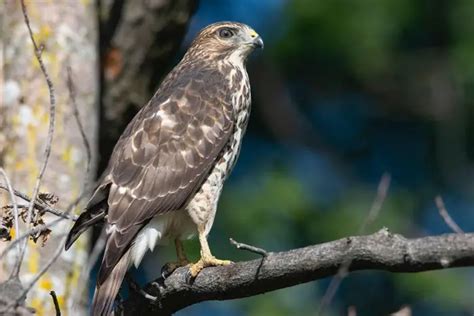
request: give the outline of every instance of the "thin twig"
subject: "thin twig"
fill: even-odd
[[[36,181],[27,217],[27,226],[31,220],[34,207],[39,191],[40,185],[50,157],[55,125],[56,104],[55,91],[53,84],[42,60],[41,51],[36,42],[32,31],[26,6],[24,0],[21,0],[21,5],[25,23],[29,33],[31,41],[34,47],[35,56],[39,64],[49,90],[50,103],[49,112],[49,125],[48,132],[44,154],[44,160]],[[13,271],[14,276],[18,277],[26,248],[28,239],[25,239],[19,258]]]
[[[457,224],[452,218],[446,208],[443,200],[441,196],[437,196],[435,199],[435,202],[438,209],[440,215],[449,228],[455,232],[460,234],[465,232],[457,225]]]
[[[57,216],[60,217],[74,221],[78,218],[74,215],[70,215],[66,214],[67,212],[54,208],[50,206],[45,203],[43,203],[38,199],[37,198],[34,204],[34,208],[38,209],[38,210],[47,212]],[[13,190],[14,194],[24,200],[31,203],[32,199],[27,195],[21,192],[14,189]],[[0,183],[0,189],[2,189],[8,191],[8,187],[4,186]]]
[[[75,221],[78,217],[70,214],[74,209],[77,203],[73,201],[73,203],[69,205],[66,211],[56,210],[61,216],[58,215],[58,218],[54,220],[47,224],[38,226],[31,228],[8,245],[0,255],[0,260],[12,249],[14,245],[24,239],[26,239],[31,235],[40,232],[45,229],[52,227],[61,221],[66,219],[70,219]],[[78,202],[81,197],[79,197],[75,200]],[[24,194],[20,193],[24,196]]]
[[[260,255],[264,257],[266,257],[268,256],[268,252],[265,250],[264,249],[253,246],[247,244],[236,242],[234,239],[230,238],[230,243],[236,247],[238,249],[246,250]]]
[[[378,216],[388,193],[391,181],[391,176],[389,173],[385,172],[382,176],[378,184],[376,196],[372,204],[367,217],[359,229],[359,234],[364,233],[369,225],[373,223]]]
[[[7,186],[9,194],[10,194],[10,199],[13,206],[14,214],[15,235],[15,240],[17,240],[20,233],[19,224],[19,217],[18,206],[14,192],[9,179],[4,169],[0,167],[0,173],[3,177]],[[20,245],[18,245],[18,256],[20,253]]]
[[[92,157],[92,153],[90,144],[81,121],[76,99],[76,92],[72,77],[72,70],[69,64],[67,67],[67,85],[73,108],[73,114],[83,141],[87,157],[85,176],[81,194],[70,204],[68,208],[75,208],[86,195],[88,195],[88,189],[90,181],[90,172]],[[81,271],[80,279],[88,278],[91,270],[101,253],[105,245],[105,231],[104,229],[95,244],[92,252],[87,263]],[[79,303],[79,299],[82,295],[86,284],[84,281],[76,292],[76,294],[72,300],[73,304]]]
[[[30,204],[17,204],[17,206],[18,210],[23,209],[28,209],[29,205]],[[1,207],[4,209],[14,209],[14,205],[12,204],[8,204]]]
[[[52,298],[54,306],[55,306],[56,316],[61,316],[61,312],[59,304],[55,291],[54,290],[49,292]]]
[[[72,69],[68,61],[67,70],[67,84],[68,90],[72,105],[73,111],[73,115],[76,121],[86,152],[87,159],[86,164],[86,168],[84,180],[81,192],[77,198],[68,206],[71,207],[76,207],[81,201],[85,196],[89,195],[89,190],[88,188],[93,186],[91,182],[90,172],[92,159],[92,150],[83,125],[80,118],[80,115],[76,99],[76,91],[74,83],[72,77]]]
[[[17,299],[13,301],[2,310],[0,310],[0,314],[4,313],[8,314],[11,310],[13,308],[19,304],[20,300],[28,294],[28,293],[36,283],[49,269],[59,257],[62,254],[67,235],[64,235],[59,247],[55,253],[40,271],[24,289]],[[56,220],[64,220],[59,218]]]
[[[412,315],[412,311],[410,306],[405,306],[407,305],[403,306],[397,311],[389,315],[392,316],[410,316]]]
[[[7,253],[13,249],[13,247],[25,239],[27,239],[32,235],[34,235],[54,226],[58,223],[63,220],[65,220],[65,218],[60,217],[47,224],[34,227],[31,228],[13,241],[10,242],[0,255],[0,261],[2,260]]]
[[[356,306],[352,305],[348,307],[348,309],[347,316],[357,316],[357,311]]]
[[[85,183],[88,183],[87,179],[89,178],[89,174],[91,163],[92,158],[91,147],[85,132],[84,127],[81,121],[79,112],[76,99],[76,92],[74,84],[72,78],[72,70],[70,64],[67,67],[67,85],[69,93],[73,108],[73,114],[83,141],[84,146],[86,150],[87,159],[86,166],[86,176]]]
[[[70,214],[85,195],[84,191],[83,194],[75,199],[68,207],[65,212],[61,210],[52,208],[45,204],[38,202],[34,203],[38,209],[47,211],[58,216],[58,218],[44,225],[40,225],[35,227],[30,228],[30,229],[10,243],[3,251],[0,255],[0,261],[16,244],[32,235],[36,234],[46,229],[50,228],[54,226],[61,221],[67,219],[74,221],[79,217]],[[20,192],[13,189],[14,193],[18,196],[27,201],[30,201],[30,198],[26,195]],[[4,188],[1,186],[0,184],[0,188]]]
[[[64,245],[66,240],[67,235],[65,235],[62,240],[56,252],[44,266],[40,271],[24,289],[22,293],[17,299],[18,300],[14,301],[6,307],[6,312],[9,312],[14,306],[18,305],[18,304],[22,297],[26,297],[28,293],[36,283],[49,269],[59,257],[62,253],[64,249]]]
[[[41,278],[56,261],[62,253],[67,236],[67,234],[65,234],[62,241],[60,242],[60,246],[55,254],[39,273],[35,277],[31,283],[26,287],[22,294],[16,302],[14,302],[8,306],[4,310],[0,311],[0,313],[9,311],[17,304],[19,299],[27,294],[32,288],[37,281]],[[29,236],[37,231],[41,231],[55,225],[61,221],[66,219],[73,210],[77,203],[73,202],[68,208],[65,212],[60,211],[64,216],[58,218],[48,224],[39,226],[32,228],[26,233],[11,243],[9,245],[2,253],[0,256],[0,261],[16,243],[25,238],[27,241]],[[78,203],[83,196],[80,196],[76,200]]]
[[[79,196],[78,196],[68,205],[66,213],[68,213],[68,214],[77,207],[82,200],[83,199],[89,195],[89,193],[85,188],[87,184],[85,183],[84,183],[82,191]],[[69,215],[73,218],[74,222],[80,216],[74,215]]]
[[[26,297],[28,293],[36,283],[49,269],[56,261],[59,257],[63,251],[64,245],[67,237],[67,233],[63,235],[58,237],[64,237],[60,243],[60,247],[58,247],[57,251],[54,255],[37,275],[36,275],[28,286],[26,286],[24,290],[17,300],[8,305],[5,309],[0,311],[0,313],[8,313],[14,307],[18,304],[22,297]],[[64,217],[58,217],[57,219],[45,225],[41,226],[42,230],[52,226],[65,219]],[[70,211],[71,213],[74,208],[72,204],[64,213],[65,215],[69,215]],[[8,252],[9,248],[13,246],[13,242],[4,251],[0,256],[0,259]],[[25,238],[29,236],[29,232],[20,238]],[[33,231],[35,228],[29,230]]]
[[[359,229],[358,234],[360,235],[364,233],[366,229],[377,217],[382,207],[387,195],[390,186],[391,178],[390,174],[386,172],[382,176],[378,184],[376,196],[372,204],[367,216],[362,224]],[[333,277],[321,301],[318,311],[317,315],[322,315],[326,306],[329,306],[337,291],[340,285],[343,280],[347,275],[349,271],[350,266],[352,262],[352,258],[349,257],[340,267],[337,274]]]

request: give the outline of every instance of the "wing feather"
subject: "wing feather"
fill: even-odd
[[[219,72],[201,71],[191,76],[185,76],[174,84],[165,85],[170,92],[160,91],[129,125],[128,132],[123,135],[113,153],[109,167],[111,186],[108,202],[109,206],[107,221],[114,229],[107,242],[105,258],[99,273],[99,284],[104,281],[126,251],[141,228],[155,215],[181,209],[203,182],[229,140],[233,130],[233,110],[230,99],[230,92],[224,90],[223,85],[206,85],[206,77],[222,76]],[[207,99],[201,96],[201,91],[206,91]]]

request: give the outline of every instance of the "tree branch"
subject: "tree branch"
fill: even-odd
[[[27,221],[26,220],[28,227],[31,222],[35,203],[38,196],[42,179],[46,170],[51,153],[51,148],[54,135],[56,115],[56,104],[55,89],[48,73],[42,59],[42,48],[38,46],[35,40],[24,0],[21,0],[21,6],[26,27],[27,27],[31,41],[34,47],[34,53],[44,77],[48,88],[50,100],[49,113],[49,122],[48,133],[44,153],[44,159],[37,177],[32,196],[30,205],[28,210]],[[17,262],[13,270],[12,275],[18,277],[23,259],[27,246],[27,239],[26,239],[22,246]]]
[[[73,207],[67,207],[69,208],[65,211],[52,207],[43,202],[39,199],[35,199],[37,200],[34,203],[34,209],[41,211],[47,212],[62,218],[67,219],[74,221],[76,220],[78,216],[69,214],[70,213],[69,209]],[[13,193],[18,197],[19,197],[24,200],[31,203],[32,199],[27,195],[17,190],[13,189]],[[9,191],[7,186],[0,184],[0,189],[2,190]]]
[[[185,282],[187,268],[179,268],[165,280],[159,279],[147,285],[144,289],[150,294],[158,297],[157,301],[152,303],[137,293],[132,293],[130,298],[123,303],[123,311],[125,315],[154,313],[169,314],[199,302],[211,300],[224,300],[247,297],[335,275],[347,259],[352,258],[349,271],[362,270],[383,270],[393,272],[418,272],[455,267],[474,266],[474,234],[452,234],[412,239],[408,239],[398,234],[394,234],[383,228],[375,234],[364,236],[349,237],[321,244],[284,252],[270,253],[265,258],[242,262],[223,267],[216,267],[204,269],[191,286]]]

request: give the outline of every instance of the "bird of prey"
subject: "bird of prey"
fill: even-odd
[[[263,40],[250,26],[235,22],[219,22],[208,26],[200,31],[181,61],[165,78],[152,98],[137,114],[128,125],[115,146],[106,171],[86,207],[70,231],[66,244],[66,250],[89,227],[99,222],[105,222],[106,244],[93,301],[93,315],[107,315],[112,312],[114,300],[130,265],[138,266],[146,251],[167,240],[174,240],[178,259],[174,267],[188,265],[181,241],[197,234],[201,248],[201,259],[188,267],[191,277],[196,277],[203,268],[210,266],[227,265],[230,261],[217,259],[212,254],[207,241],[207,236],[213,224],[219,198],[225,181],[236,162],[249,117],[251,100],[249,79],[245,66],[247,58],[255,48],[263,48]]]

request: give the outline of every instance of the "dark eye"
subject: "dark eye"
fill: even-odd
[[[222,38],[229,38],[233,36],[234,34],[234,33],[231,29],[227,28],[223,28],[219,30],[219,36]]]

